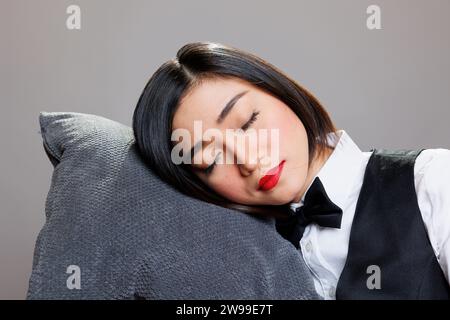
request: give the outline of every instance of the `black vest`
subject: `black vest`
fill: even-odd
[[[336,288],[336,299],[450,299],[450,288],[442,270],[439,265],[428,237],[418,204],[414,181],[414,165],[416,158],[422,150],[402,150],[392,151],[372,149],[373,153],[368,161],[360,194],[357,202],[355,214],[351,229],[347,259]]]

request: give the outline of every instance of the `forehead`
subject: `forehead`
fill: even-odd
[[[228,101],[238,93],[248,90],[249,92],[240,99],[243,100],[249,96],[251,92],[255,90],[254,86],[244,80],[232,78],[233,79],[210,79],[206,80],[196,87],[191,90],[180,102],[174,117],[172,125],[173,129],[182,128],[190,128],[194,120],[202,120],[205,125],[214,125],[216,119]]]

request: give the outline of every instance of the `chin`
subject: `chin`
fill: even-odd
[[[291,201],[287,199],[283,199],[277,198],[276,200],[271,203],[274,205],[284,205],[290,202]]]
[[[283,189],[280,193],[281,194],[280,198],[282,198],[284,204],[288,203],[293,202],[299,191],[298,188],[299,184],[297,183],[293,183],[289,184],[286,184]],[[291,181],[294,179],[290,179]]]
[[[273,190],[275,191],[270,197],[269,205],[282,205],[287,203],[294,197],[292,196],[291,198],[291,194],[288,189],[284,188],[281,188],[281,186],[277,189],[279,190]],[[278,186],[274,188],[276,189]]]

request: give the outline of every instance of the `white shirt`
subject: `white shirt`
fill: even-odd
[[[347,257],[351,227],[355,212],[356,205],[362,185],[365,169],[372,152],[362,152],[344,130],[339,130],[328,135],[328,143],[336,147],[317,175],[320,179],[329,197],[343,212],[342,220],[340,229],[321,227],[313,223],[309,224],[305,229],[299,248],[308,267],[313,275],[316,290],[325,299],[335,299],[336,286]],[[447,280],[450,284],[449,276],[450,272],[450,150],[438,148],[436,149],[425,149],[417,156],[414,167],[414,173],[415,187],[420,211],[434,252]],[[305,194],[299,202],[290,204],[292,209],[303,205]]]

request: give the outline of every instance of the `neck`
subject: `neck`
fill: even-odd
[[[316,154],[316,155],[312,161],[310,166],[309,166],[307,175],[304,183],[301,189],[297,195],[291,202],[299,202],[303,196],[309,186],[312,182],[313,179],[324,165],[332,153],[334,149],[334,148],[330,147],[326,147],[323,152],[320,156]]]

